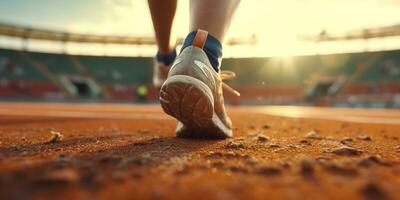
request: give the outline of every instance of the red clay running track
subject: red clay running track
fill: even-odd
[[[198,199],[400,199],[400,110],[339,109],[278,106],[266,107],[229,107],[228,110],[234,124],[234,138],[226,140],[193,140],[174,137],[175,120],[164,114],[158,105],[71,104],[15,103],[0,103],[0,199],[181,199],[193,198]],[[63,136],[61,141],[49,142],[53,132],[58,132]]]

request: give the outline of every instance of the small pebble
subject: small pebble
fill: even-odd
[[[226,148],[235,149],[244,148],[244,145],[241,143],[230,141],[225,145]]]
[[[249,157],[245,159],[245,162],[251,164],[257,164],[258,162],[259,161],[255,158],[253,157]]]
[[[358,134],[357,139],[361,140],[370,141],[372,140],[370,136],[366,135],[359,135]]]
[[[260,141],[261,142],[265,142],[269,140],[270,140],[269,137],[263,134],[259,134],[256,136],[256,140]]]
[[[306,134],[306,138],[311,139],[320,139],[320,138],[317,133],[317,132],[313,130],[314,131],[311,131]]]
[[[342,146],[340,147],[336,147],[338,148],[331,149],[331,152],[337,154],[337,155],[350,156],[354,156],[359,155],[363,152],[355,148],[347,146]]]
[[[346,146],[352,145],[353,139],[348,137],[345,137],[341,139],[340,142],[341,144],[348,145]]]
[[[61,141],[63,139],[63,135],[59,132],[53,131],[49,132],[52,134],[48,141],[46,142],[49,143],[53,143]]]

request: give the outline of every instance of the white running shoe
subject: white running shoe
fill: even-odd
[[[232,124],[230,118],[227,116],[224,105],[224,100],[222,92],[222,86],[235,94],[239,96],[240,94],[222,82],[222,79],[227,79],[235,76],[234,72],[228,72],[224,71],[219,73],[214,70],[202,48],[203,48],[208,33],[199,29],[192,45],[184,49],[181,54],[177,57],[168,74],[168,78],[162,86],[160,92],[160,102],[163,109],[167,114],[172,116],[179,121],[176,130],[177,136],[182,137],[209,138],[226,138],[232,136]]]
[[[158,88],[162,86],[162,85],[165,81],[167,79],[168,73],[170,66],[166,66],[164,63],[160,63],[155,59],[154,58],[153,73],[153,85]]]

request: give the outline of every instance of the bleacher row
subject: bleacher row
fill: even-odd
[[[0,64],[3,63],[0,67],[1,71],[1,78],[6,78],[10,79],[40,81],[46,81],[46,77],[39,73],[30,62],[26,60],[22,54],[28,54],[30,58],[47,66],[49,71],[57,75],[80,75],[73,63],[71,58],[74,57],[79,59],[80,61],[87,69],[98,81],[104,84],[113,83],[140,83],[145,84],[150,80],[151,70],[153,70],[147,66],[151,66],[151,59],[147,58],[110,57],[90,56],[73,56],[60,54],[35,53],[10,50],[0,49]],[[22,69],[23,73],[15,73],[16,68]],[[7,65],[12,70],[7,70],[5,69]]]
[[[372,52],[324,55],[298,56],[290,58],[230,58],[224,59],[222,66],[224,70],[231,70],[237,73],[237,78],[227,82],[243,94],[239,100],[227,93],[227,99],[234,103],[247,102],[266,102],[270,103],[289,102],[299,102],[304,101],[304,90],[305,84],[311,77],[325,76],[336,77],[344,75],[356,77],[354,82],[338,95],[341,99],[349,95],[386,94],[400,94],[400,51],[388,51],[384,52]],[[148,98],[156,101],[158,94],[157,89],[151,86],[152,68],[152,58],[134,57],[77,56],[58,54],[41,53],[0,49],[0,98],[8,97],[59,98],[68,98],[60,88],[53,82],[51,77],[59,78],[63,76],[91,76],[102,88],[111,94],[111,99],[118,100],[135,100],[135,88],[140,85],[147,85],[149,92]],[[81,71],[82,65],[85,70]]]
[[[148,58],[109,57],[93,56],[75,56],[59,54],[38,53],[0,49],[0,97],[50,97],[57,96],[64,98],[65,94],[42,73],[34,63],[38,63],[46,68],[51,74],[57,78],[64,76],[88,76],[81,73],[76,65],[76,61],[80,63],[84,67],[88,74],[94,78],[101,86],[115,93],[115,98],[130,99],[134,98],[132,90],[134,91],[134,86],[146,84],[150,84],[152,70],[151,65],[152,60]]]

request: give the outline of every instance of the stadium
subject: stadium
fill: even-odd
[[[400,177],[400,35],[400,3],[395,1],[345,1],[321,3],[317,1],[296,2],[291,0],[259,2],[255,0],[241,3],[224,46],[222,69],[235,72],[237,77],[225,82],[239,92],[240,97],[224,92],[225,105],[233,123],[233,137],[223,140],[193,139],[180,138],[175,135],[176,120],[164,113],[159,102],[160,89],[152,84],[154,57],[157,49],[146,1],[89,1],[81,4],[77,1],[58,3],[45,0],[42,6],[33,0],[25,4],[21,1],[0,1],[0,59],[0,199],[216,199],[400,199]],[[181,48],[186,32],[176,27],[188,24],[184,19],[175,23],[177,49]],[[257,17],[266,19],[262,27],[247,22]],[[95,19],[99,14],[89,14],[96,9],[105,13],[106,18]],[[178,8],[177,18],[188,18],[186,13]],[[64,14],[56,13],[64,8],[77,9]],[[184,7],[189,3],[181,0],[177,6]],[[336,9],[342,9],[342,17],[337,17]],[[269,7],[266,13],[261,7]],[[273,21],[278,16],[282,21]],[[282,13],[274,9],[293,13]]]

